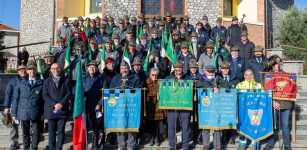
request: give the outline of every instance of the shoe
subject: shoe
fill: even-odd
[[[284,150],[292,150],[292,148],[290,147],[284,147]]]
[[[264,150],[272,150],[274,147],[267,144],[263,149]]]
[[[15,150],[20,149],[20,147],[18,143],[17,144],[11,145],[9,148],[9,150]]]
[[[215,149],[217,150],[222,150],[222,148],[220,147],[218,148]]]
[[[245,147],[241,145],[239,145],[238,150],[245,150]]]
[[[156,143],[152,146],[157,147],[161,146],[160,145],[160,143]]]
[[[229,144],[231,144],[235,145],[235,139],[231,138],[229,141]]]

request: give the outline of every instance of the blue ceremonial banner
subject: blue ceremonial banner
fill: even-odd
[[[105,131],[108,132],[138,132],[139,130],[141,114],[141,89],[132,90],[128,89],[123,90],[125,91],[120,91],[119,89],[115,89],[113,93],[108,90],[104,90],[103,92],[104,108],[104,123]]]
[[[216,130],[229,129],[236,129],[236,112],[237,104],[236,106],[237,93],[236,89],[232,89],[228,91],[225,91],[225,89],[220,89],[219,93],[215,93],[214,94],[213,89],[209,88],[206,90],[202,89],[198,89],[198,108],[199,124],[199,128],[202,129],[212,129]]]
[[[272,97],[272,93],[271,91],[265,92],[261,92],[259,89],[258,92],[249,92],[249,89],[247,92],[239,93],[239,97],[238,104],[239,102],[238,111],[238,118],[239,120],[237,128],[239,133],[253,141],[257,142],[266,138],[273,134],[273,126]]]

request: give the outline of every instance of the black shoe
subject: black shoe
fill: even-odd
[[[285,147],[284,150],[292,150],[292,148],[290,147]]]
[[[264,150],[272,150],[274,147],[270,145],[266,145],[263,149]]]
[[[20,147],[18,143],[17,144],[11,145],[9,148],[9,150],[15,150],[20,149]]]

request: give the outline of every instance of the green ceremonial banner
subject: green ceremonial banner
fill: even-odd
[[[179,110],[193,110],[193,81],[191,80],[160,80],[159,83],[159,109]]]

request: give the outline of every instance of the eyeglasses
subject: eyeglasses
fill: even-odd
[[[151,76],[157,77],[159,75],[155,74],[151,74]]]

